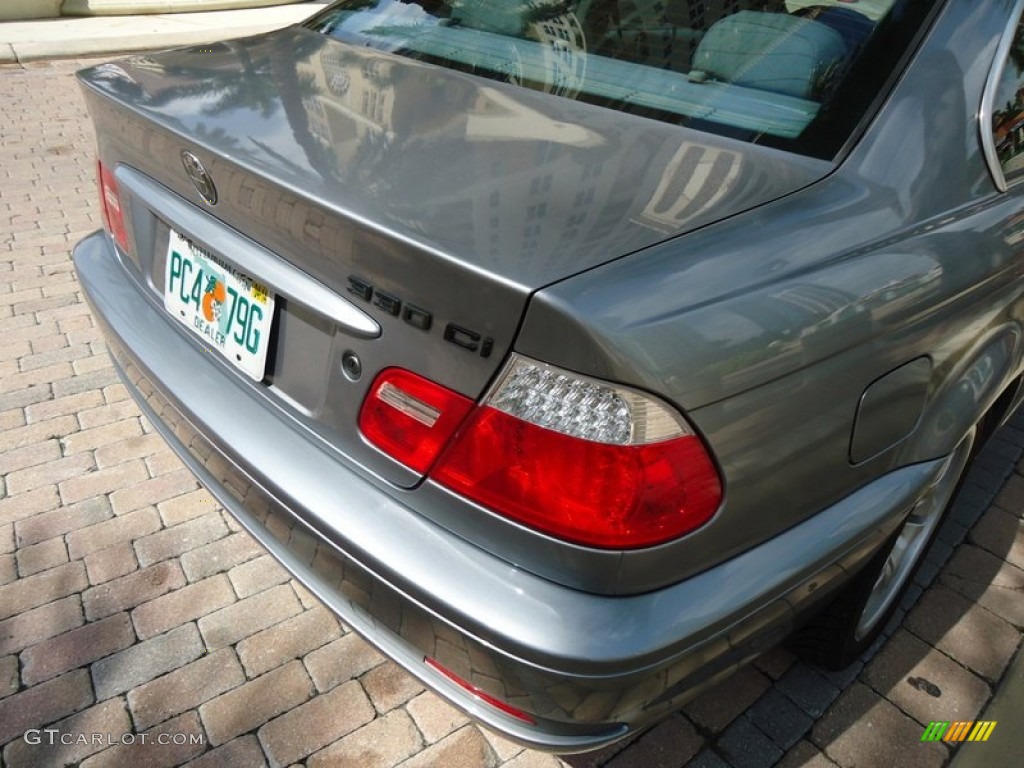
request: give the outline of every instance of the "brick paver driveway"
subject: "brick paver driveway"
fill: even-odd
[[[68,253],[74,241],[99,225],[93,167],[93,138],[71,73],[82,61],[0,68],[0,557],[0,744],[6,765],[159,766],[311,766],[555,766],[561,762],[481,732],[333,619],[218,508],[152,431],[118,383],[76,283]],[[1024,619],[1024,477],[1014,471],[1024,446],[1020,420],[1002,430],[982,456],[938,548],[911,596],[916,602],[873,656],[842,674],[821,674],[779,649],[629,744],[565,761],[571,766],[764,765],[933,766],[949,760],[948,746],[919,742],[928,721],[976,719],[1019,647]],[[992,737],[1019,738],[1009,722]]]

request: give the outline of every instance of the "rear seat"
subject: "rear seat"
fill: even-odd
[[[691,80],[711,79],[805,99],[817,97],[829,78],[847,60],[848,46],[842,35],[830,26],[815,20],[782,13],[764,13],[752,11],[742,11],[719,20],[709,29],[700,42],[694,56],[690,73]]]
[[[702,35],[718,20],[743,10],[784,11],[784,0],[620,0],[586,0],[580,4],[579,12],[588,41],[588,51],[603,55],[626,59],[650,66],[687,73]]]
[[[856,11],[838,6],[801,7],[797,15],[788,13],[785,0],[583,0],[577,10],[590,52],[633,61],[650,66],[687,73],[694,69],[712,78],[807,98],[824,86],[831,71],[850,58],[870,35],[875,23]]]

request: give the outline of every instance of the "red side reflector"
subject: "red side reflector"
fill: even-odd
[[[98,173],[100,200],[104,221],[107,230],[112,235],[123,250],[128,251],[128,238],[123,216],[122,206],[117,183],[112,171],[105,166],[102,162],[98,162]]]
[[[536,725],[536,720],[526,713],[506,703],[483,691],[476,686],[463,679],[430,657],[424,657],[425,663],[476,697],[493,707],[513,717],[531,725]]]
[[[360,411],[359,427],[368,440],[379,449],[417,472],[425,473],[473,406],[473,400],[411,372],[397,368],[389,368],[381,372],[373,383]]]

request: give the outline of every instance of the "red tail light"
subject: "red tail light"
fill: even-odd
[[[128,238],[123,216],[122,206],[117,183],[113,173],[101,162],[97,162],[100,200],[105,226],[107,230],[115,239],[122,249],[128,251]]]
[[[700,527],[713,516],[722,499],[721,480],[701,440],[674,409],[649,395],[579,375],[514,355],[483,402],[458,426],[469,409],[453,411],[452,428],[433,432],[416,463],[402,455],[419,457],[417,434],[405,431],[405,422],[387,410],[379,416],[366,417],[382,409],[378,378],[362,411],[360,425],[371,441],[396,458],[421,472],[432,466],[430,477],[436,482],[501,515],[561,539],[588,546],[610,549],[640,548],[667,542]],[[397,436],[387,441],[380,439],[378,422],[388,423]],[[427,388],[446,390],[420,378]]]
[[[359,423],[360,428],[369,441],[389,455],[418,472],[426,472],[474,404],[470,399],[415,374],[398,368],[389,368],[380,373],[373,384],[360,412]]]

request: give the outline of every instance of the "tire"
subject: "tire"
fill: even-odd
[[[835,599],[790,638],[787,644],[806,661],[828,669],[841,670],[857,660],[882,632],[921,565],[943,519],[955,500],[974,453],[977,428],[973,428],[961,441],[946,460],[938,476],[919,498],[912,511],[885,543]]]

